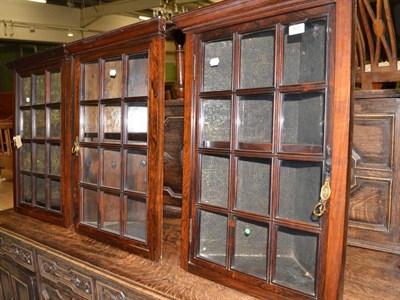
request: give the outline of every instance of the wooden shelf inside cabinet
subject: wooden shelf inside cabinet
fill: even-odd
[[[75,57],[75,130],[76,134],[74,138],[79,146],[75,168],[75,205],[76,227],[79,232],[117,246],[153,260],[158,260],[161,256],[164,130],[163,129],[164,105],[164,79],[165,19],[155,19],[128,26],[66,45],[68,49]]]
[[[339,297],[346,224],[347,194],[347,178],[351,85],[351,48],[353,35],[354,5],[353,1],[272,1],[248,1],[228,0],[174,17],[173,21],[186,35],[185,64],[184,141],[184,155],[182,223],[182,266],[189,271],[265,299],[299,298],[304,299],[335,299]]]
[[[32,216],[51,223],[68,227],[72,224],[71,210],[72,204],[72,198],[70,181],[72,160],[70,153],[72,145],[71,138],[72,132],[67,124],[72,124],[72,88],[72,61],[68,52],[64,46],[58,46],[37,54],[17,60],[7,65],[14,71],[15,93],[16,97],[15,106],[15,135],[21,137],[22,147],[16,150],[15,161],[14,203],[16,211]]]

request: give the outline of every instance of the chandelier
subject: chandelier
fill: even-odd
[[[155,17],[159,16],[164,18],[168,20],[171,20],[174,15],[181,13],[187,12],[189,10],[182,6],[179,8],[176,2],[176,0],[161,0],[160,7],[158,8],[153,9],[153,16]]]

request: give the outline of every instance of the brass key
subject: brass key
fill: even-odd
[[[326,209],[326,205],[331,195],[330,181],[330,177],[326,177],[325,181],[322,187],[321,186],[320,196],[320,200],[315,206],[313,210],[313,215],[317,216],[315,217],[320,217],[325,213]]]

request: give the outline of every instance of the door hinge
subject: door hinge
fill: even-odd
[[[192,243],[192,219],[191,217],[189,224],[189,242]]]
[[[197,67],[197,59],[196,55],[193,55],[193,64],[194,64],[193,68],[193,72],[194,76],[193,75],[193,80],[196,81],[197,73],[196,71]]]

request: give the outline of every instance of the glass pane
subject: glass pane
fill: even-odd
[[[264,279],[266,279],[267,260],[268,236],[268,226],[265,224],[260,224],[239,219],[235,219],[235,241],[234,256],[232,266],[233,269]]]
[[[20,132],[22,138],[30,139],[32,135],[31,130],[32,127],[31,112],[30,110],[24,110],[20,112],[22,112],[21,119],[21,125],[22,131]]]
[[[127,201],[127,222],[126,231],[125,235],[132,238],[146,242],[147,238],[147,226],[146,228],[147,220],[147,213],[146,200],[144,199],[129,197]]]
[[[245,143],[268,144],[272,143],[273,110],[273,105],[274,95],[255,95],[253,96],[243,96],[239,98],[239,117],[238,124],[239,122],[238,137],[239,143]]]
[[[226,265],[227,232],[227,217],[222,215],[217,214],[208,212],[201,210],[199,214],[200,220],[200,239],[198,252],[198,256],[205,258],[208,260],[224,265]]]
[[[98,106],[81,106],[81,133],[82,135],[81,140],[85,141],[86,142],[97,142],[98,140],[98,126],[99,128],[98,119]]]
[[[121,154],[120,150],[103,150],[103,185],[110,187],[119,188],[121,187]]]
[[[50,193],[51,197],[50,201],[50,206],[52,210],[61,211],[62,204],[61,195],[61,185],[60,181],[56,181],[52,180],[51,183],[51,191]]]
[[[32,152],[31,144],[29,143],[25,143],[22,145],[21,152],[21,170],[31,172],[31,150]]]
[[[119,234],[120,232],[120,221],[121,205],[121,201],[119,196],[116,196],[111,194],[103,193],[104,217],[104,221],[103,228],[104,230]]]
[[[46,125],[45,110],[43,109],[36,109],[34,110],[35,114],[35,137],[38,138],[45,138],[46,130]]]
[[[21,202],[31,204],[32,202],[32,191],[31,176],[23,175],[22,175],[22,193]]]
[[[108,60],[110,61],[105,61],[104,66],[104,91],[103,98],[120,98],[122,95],[122,81],[123,77],[122,60]]]
[[[125,188],[134,191],[143,193],[147,193],[148,183],[147,177],[148,169],[147,153],[144,151],[130,150],[126,152],[126,169]]]
[[[322,146],[323,142],[324,124],[324,100],[325,98],[324,93],[306,93],[286,94],[283,98],[283,116],[281,121],[282,127],[282,144],[292,144],[316,146]]]
[[[236,207],[237,209],[251,212],[265,215],[269,214],[271,170],[271,161],[268,159],[262,159],[238,158],[237,175],[237,184]]]
[[[50,145],[50,157],[49,161],[50,169],[50,174],[59,175],[61,175],[61,149],[60,145]]]
[[[60,139],[61,137],[61,123],[62,125],[61,118],[61,112],[60,108],[53,108],[55,109],[50,109],[50,137],[53,138]]]
[[[241,42],[240,80],[240,87],[245,88],[266,87],[273,86],[274,82],[274,57],[275,31],[272,30],[262,32],[249,34],[243,36]]]
[[[46,192],[46,182],[45,178],[35,177],[34,176],[35,182],[35,190],[36,200],[35,202],[37,206],[46,207],[46,196],[45,198]]]
[[[147,103],[143,102],[138,102],[134,103],[129,103],[127,106],[127,137],[128,143],[147,143],[148,121],[148,112]]]
[[[148,94],[148,53],[130,56],[128,62],[128,97],[147,96]]]
[[[52,72],[50,75],[50,102],[53,103],[57,103],[61,102],[61,72]]]
[[[202,203],[214,205],[223,207],[227,207],[228,203],[229,189],[229,162],[230,162],[228,157],[222,157],[205,155],[201,155],[201,187],[200,202]]]
[[[304,23],[304,31],[294,29],[301,27],[303,24],[297,24],[285,28],[284,45],[284,68],[283,72],[284,76],[283,81],[284,84],[291,84],[311,82],[318,82],[325,81],[326,59],[326,20],[318,20],[316,21],[309,21]]]
[[[90,183],[97,184],[98,180],[98,153],[97,148],[88,148],[84,147],[83,149],[82,147],[83,159],[83,166],[82,179],[80,179],[84,182]]]
[[[31,77],[24,77],[26,78],[22,78],[22,94],[21,105],[26,106],[32,105],[31,104],[31,88],[32,90],[31,81]]]
[[[282,227],[278,227],[277,247],[276,268],[273,282],[282,285],[295,289],[308,294],[315,295],[315,289],[316,262],[318,237],[316,235],[291,229]]]
[[[86,189],[82,189],[83,205],[83,211],[82,222],[87,225],[92,226],[97,228],[98,218],[98,209],[97,196],[97,192],[93,190]]]
[[[45,150],[45,145],[43,144],[35,144],[35,148],[34,165],[34,171],[37,172],[41,173],[45,173],[46,169]]]
[[[95,100],[99,98],[99,64],[97,63],[89,63],[83,65],[83,72],[84,70],[82,89],[83,89],[82,96],[82,100]]]
[[[206,147],[211,146],[210,142],[230,142],[231,115],[231,100],[220,100],[202,99],[202,119],[201,117],[202,125],[202,145]]]
[[[226,90],[231,90],[232,86],[232,40],[226,40],[224,41],[210,42],[205,44],[204,78],[204,83],[203,91]]]
[[[104,142],[118,142],[121,138],[121,106],[119,105],[104,105],[103,110],[103,118]]]
[[[35,104],[44,104],[45,102],[45,75],[36,75],[35,78]]]
[[[282,218],[295,220],[312,223],[317,223],[318,219],[313,218],[312,212],[315,205],[319,200],[320,189],[322,184],[321,176],[322,172],[322,163],[286,161],[282,161],[280,169],[279,207],[278,216]]]

